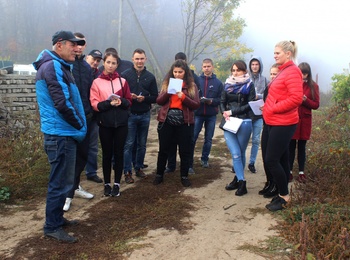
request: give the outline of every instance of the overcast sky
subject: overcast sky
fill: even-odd
[[[298,62],[308,62],[311,66],[313,76],[315,81],[318,73],[318,80],[321,90],[326,91],[331,89],[331,78],[335,73],[339,74],[343,73],[344,69],[349,69],[350,57],[350,18],[348,15],[350,8],[350,1],[344,0],[321,1],[319,0],[270,0],[266,1],[258,0],[243,0],[236,13],[246,21],[247,26],[243,35],[240,40],[245,43],[254,50],[253,54],[262,57],[264,65],[264,75],[268,76],[270,66],[274,63],[273,54],[275,44],[282,40],[294,40],[298,46]]]

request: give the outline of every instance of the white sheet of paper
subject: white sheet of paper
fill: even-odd
[[[262,115],[262,110],[261,112],[260,107],[264,105],[264,103],[263,99],[258,99],[260,100],[252,101],[248,102],[252,110],[255,115]]]
[[[223,127],[226,130],[231,132],[235,134],[237,133],[243,121],[242,119],[235,117],[229,117],[229,120],[226,120],[226,122]]]
[[[169,82],[168,91],[169,94],[176,94],[176,93],[181,91],[182,90],[182,86],[183,80],[181,79],[170,78]]]

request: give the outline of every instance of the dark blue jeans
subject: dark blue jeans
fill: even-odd
[[[149,127],[150,121],[150,111],[141,115],[131,114],[128,120],[128,133],[124,149],[124,172],[131,172],[132,168],[132,161],[133,163],[132,153],[135,141],[137,140],[136,158],[134,158],[135,164],[135,170],[138,170],[143,167],[146,150],[146,146]]]
[[[50,135],[44,134],[44,148],[51,166],[48,187],[46,202],[46,219],[44,227],[44,232],[46,233],[55,231],[63,225],[63,208],[68,192],[72,189],[74,181],[77,143],[73,138],[69,137]]]
[[[86,167],[88,158],[90,141],[91,141],[91,133],[92,127],[91,129],[92,124],[96,122],[96,121],[87,120],[87,133],[83,141],[77,144],[76,153],[75,174],[74,179],[74,183],[73,188],[69,192],[67,196],[69,198],[73,198],[74,196],[74,191],[79,188],[81,174],[85,167]]]
[[[204,130],[205,128],[204,137],[204,142],[202,150],[201,160],[207,162],[209,159],[209,155],[211,150],[212,144],[212,139],[214,134],[216,123],[216,115],[212,115],[214,116],[195,116],[194,132],[192,157],[190,163],[190,167],[193,168],[194,150],[196,142],[204,124]]]
[[[98,148],[99,128],[96,120],[93,120],[90,127],[91,129],[89,145],[88,150],[88,157],[86,166],[85,171],[86,169],[86,176],[88,177],[92,177],[96,175],[97,175],[98,164],[97,162]]]

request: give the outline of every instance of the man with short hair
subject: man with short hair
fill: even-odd
[[[69,226],[77,224],[77,221],[69,221],[63,217],[64,212],[63,208],[67,194],[72,188],[74,183],[77,143],[82,141],[85,137],[87,129],[83,104],[77,87],[74,79],[71,73],[72,63],[75,59],[76,54],[78,47],[84,45],[86,41],[76,38],[71,31],[58,31],[52,37],[53,51],[43,50],[33,64],[34,67],[37,71],[36,78],[36,93],[40,116],[41,130],[44,134],[44,148],[51,166],[48,187],[46,202],[46,218],[44,228],[44,233],[46,237],[52,238],[62,242],[73,243],[78,240],[74,237],[69,235],[63,228]]]
[[[218,105],[220,104],[221,94],[223,90],[223,84],[216,76],[213,72],[214,69],[213,62],[210,58],[205,58],[202,63],[202,73],[199,77],[200,83],[200,89],[199,93],[200,97],[200,108],[195,111],[194,139],[193,142],[193,152],[192,157],[190,162],[190,166],[193,170],[193,161],[195,144],[204,124],[204,142],[202,150],[201,162],[201,166],[205,168],[209,168],[209,155],[211,150],[212,144],[212,139],[214,134],[216,123],[216,117],[218,113]]]
[[[254,84],[256,95],[256,100],[262,99],[265,90],[268,84],[268,80],[262,75],[263,69],[263,64],[261,58],[257,56],[253,56],[249,62],[248,70],[251,78]],[[255,163],[257,156],[259,148],[260,142],[260,137],[262,129],[263,123],[262,115],[255,115],[252,119],[252,134],[251,136],[252,140],[252,144],[249,162],[248,167],[251,173],[256,173]]]
[[[94,115],[90,102],[90,90],[93,80],[91,66],[85,61],[83,53],[86,47],[86,42],[85,36],[81,33],[77,32],[73,35],[79,39],[85,41],[84,45],[78,47],[75,60],[73,64],[73,68],[72,72],[83,103],[87,124],[87,132],[86,136],[82,142],[78,144],[77,149],[75,173],[75,180],[73,188],[68,194],[66,200],[63,210],[68,211],[71,205],[72,199],[76,196],[87,199],[92,199],[94,195],[84,190],[80,184],[80,177],[82,172],[86,166],[88,158],[90,141],[97,141],[92,139],[98,136],[92,136],[92,131],[97,124]],[[97,176],[97,147],[93,148],[94,157],[95,171],[86,177],[88,179],[102,184],[102,179]]]
[[[150,120],[150,113],[151,105],[156,102],[156,99],[158,95],[158,90],[156,80],[154,75],[146,69],[145,64],[147,60],[145,51],[141,49],[136,49],[133,53],[132,60],[134,64],[132,68],[128,69],[121,73],[121,77],[125,78],[129,85],[133,101],[130,110],[130,116],[128,120],[128,134],[124,149],[124,167],[125,181],[129,184],[134,182],[132,175],[132,164],[133,160],[135,163],[134,167],[136,176],[140,178],[145,178],[146,176],[142,169],[144,166],[144,160],[146,152],[146,146]],[[132,152],[135,142],[137,142],[137,146],[135,158],[132,158]]]
[[[94,79],[96,79],[100,73],[98,69],[98,67],[103,57],[102,58],[102,54],[99,50],[95,49],[91,51],[90,52],[86,57],[86,61],[90,66],[92,70],[93,78]]]
[[[118,58],[117,62],[118,64],[116,71],[117,71],[119,75],[126,70],[133,67],[134,65],[131,61],[127,60],[123,60],[120,58]],[[117,55],[119,57],[118,51],[115,48],[111,47],[110,47],[105,50],[105,55],[108,52],[115,52]],[[99,67],[99,72],[102,73],[104,69],[104,67],[103,65]]]

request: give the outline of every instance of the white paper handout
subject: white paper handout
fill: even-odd
[[[225,125],[224,123],[223,129],[224,129],[235,134],[236,134],[240,127],[243,121],[244,120],[236,117],[229,117],[229,120],[226,120]]]
[[[248,102],[252,110],[255,115],[262,115],[262,110],[261,112],[260,107],[264,105],[264,103],[263,99],[258,99],[260,100],[252,101]]]
[[[108,98],[108,100],[112,100],[110,101],[117,99],[121,98],[120,97],[119,95],[115,94],[111,94]]]
[[[169,82],[168,91],[169,94],[176,94],[177,92],[181,92],[182,88],[182,86],[183,80],[181,79],[170,78]]]

